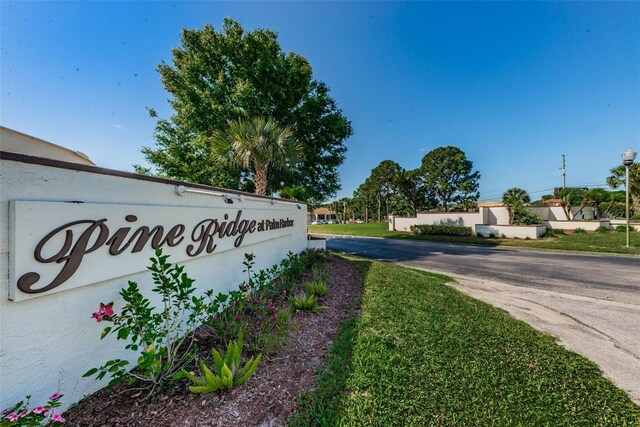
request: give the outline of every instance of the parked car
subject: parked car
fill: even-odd
[[[364,223],[364,221],[360,219],[356,219],[355,222],[355,223],[359,224]]]
[[[332,220],[328,220],[327,223],[328,224],[338,224],[338,221],[336,220],[330,219]]]

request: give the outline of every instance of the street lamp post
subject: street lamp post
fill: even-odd
[[[626,152],[622,154],[623,165],[626,167],[626,246],[630,248],[630,226],[629,203],[629,177],[630,167],[633,163],[637,155],[630,147]]]

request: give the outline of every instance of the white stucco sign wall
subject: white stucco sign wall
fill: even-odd
[[[99,340],[103,326],[90,318],[100,302],[113,302],[116,310],[122,302],[119,292],[130,281],[135,281],[153,304],[158,305],[151,290],[154,285],[146,269],[155,246],[171,256],[169,261],[182,263],[200,293],[210,290],[225,292],[237,288],[244,278],[242,262],[246,252],[256,254],[256,269],[266,268],[280,261],[290,251],[297,253],[306,248],[306,206],[277,199],[271,200],[247,195],[235,196],[231,205],[218,195],[189,193],[177,194],[175,182],[101,170],[87,166],[74,166],[12,156],[1,153],[0,220],[0,409],[11,405],[31,394],[33,403],[44,402],[51,393],[58,391],[64,394],[64,406],[69,405],[104,386],[106,382],[81,377],[83,373],[111,359],[120,358],[135,362],[137,356],[110,337]]]

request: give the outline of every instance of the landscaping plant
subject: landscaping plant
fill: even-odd
[[[48,401],[45,405],[29,408],[30,400],[31,396],[27,395],[25,399],[8,408],[4,409],[0,414],[0,427],[41,427],[45,422],[49,426],[59,426],[64,424],[66,420],[60,413],[55,413],[53,410],[61,405],[60,399],[63,395],[56,392],[50,396]]]
[[[532,211],[523,207],[516,207],[514,210],[512,223],[515,225],[535,225],[543,223],[539,216]]]
[[[286,258],[278,264],[254,273],[255,254],[247,253],[243,262],[248,279],[239,286],[238,290],[214,296],[212,291],[205,293],[208,302],[204,303],[204,330],[218,336],[227,344],[243,330],[245,344],[249,352],[268,354],[275,352],[284,343],[291,325],[290,313],[283,301],[286,301],[293,285],[305,267],[300,257],[289,252]]]
[[[471,227],[457,226],[428,225],[414,225],[410,227],[412,232],[416,235],[431,235],[454,236],[473,236],[473,231]]]
[[[304,292],[295,296],[291,299],[291,304],[293,308],[297,310],[314,311],[318,311],[326,309],[327,307],[318,305],[318,297],[312,294],[308,294]]]
[[[301,253],[300,258],[303,263],[305,268],[311,268],[316,265],[326,260],[327,252],[326,250],[318,249],[309,249]]]
[[[326,282],[328,279],[330,272],[329,267],[324,263],[318,263],[312,267],[312,271],[315,279],[317,280],[315,281],[322,281]]]
[[[307,293],[320,297],[326,296],[328,290],[326,281],[315,280],[317,281],[310,282],[304,281],[303,286]]]
[[[588,234],[585,232],[587,231],[582,228],[579,227],[573,230],[573,234]]]
[[[110,360],[100,367],[89,370],[83,376],[91,376],[97,373],[97,379],[101,379],[107,375],[111,376],[110,387],[126,379],[131,384],[137,380],[150,390],[149,394],[168,380],[178,377],[183,368],[192,361],[194,352],[194,330],[200,323],[199,314],[202,310],[202,299],[192,296],[196,289],[193,284],[194,280],[188,277],[183,266],[171,265],[168,261],[169,255],[162,255],[162,249],[157,249],[150,268],[155,287],[151,290],[160,296],[163,304],[159,310],[153,307],[150,301],[141,293],[137,283],[130,281],[127,287],[119,292],[126,304],[118,314],[113,311],[113,303],[100,304],[100,310],[91,316],[98,322],[106,321],[112,324],[103,330],[101,340],[109,335],[115,335],[117,340],[127,341],[126,349],[139,352],[138,369],[128,371],[128,360],[118,359]]]
[[[214,367],[214,371],[208,368],[202,359],[199,362],[200,369],[203,377],[196,376],[195,373],[191,373],[184,370],[183,374],[196,385],[188,387],[192,393],[206,393],[224,389],[231,389],[240,385],[247,381],[255,372],[261,359],[261,354],[256,357],[251,357],[241,368],[241,359],[243,344],[243,336],[241,331],[237,340],[231,341],[228,346],[224,357],[213,347],[211,353],[213,357]]]

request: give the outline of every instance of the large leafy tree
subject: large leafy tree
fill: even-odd
[[[530,197],[526,190],[516,187],[514,187],[509,189],[503,194],[502,201],[504,205],[508,207],[509,211],[509,223],[512,224],[514,217],[516,211],[526,204],[530,202]]]
[[[214,158],[225,164],[229,163],[236,167],[252,171],[255,193],[259,195],[267,195],[268,175],[295,165],[302,155],[302,145],[296,141],[290,128],[279,126],[274,120],[259,117],[248,120],[240,119],[232,121],[224,132],[216,131],[210,139]]]
[[[422,160],[421,173],[427,189],[433,192],[439,200],[443,210],[448,211],[450,203],[462,203],[470,201],[475,201],[480,197],[478,192],[480,175],[479,171],[473,171],[473,163],[468,159],[463,151],[457,147],[448,146],[446,147],[439,147],[426,154]]]
[[[423,178],[419,169],[415,169],[413,170],[402,170],[398,176],[395,185],[398,195],[407,201],[410,207],[410,212],[415,218],[418,210],[431,204],[431,198],[425,186]]]
[[[633,208],[635,214],[640,213],[640,163],[636,162],[631,165],[629,172],[629,192],[632,198]],[[621,165],[610,170],[611,174],[607,179],[607,184],[614,189],[624,186],[626,181],[626,170],[625,166]]]
[[[381,221],[382,217],[381,212],[383,201],[385,205],[387,218],[390,212],[390,202],[395,188],[395,184],[402,170],[399,164],[391,160],[384,160],[372,170],[370,175],[365,182],[372,191],[376,199],[377,205],[377,220]]]
[[[362,184],[353,192],[352,205],[354,209],[358,214],[360,218],[364,218],[365,223],[369,221],[369,213],[373,208],[376,197],[375,194],[375,190],[368,179]]]
[[[344,160],[346,149],[344,142],[352,133],[351,125],[330,95],[327,85],[313,78],[311,67],[305,58],[292,52],[284,53],[274,31],[259,29],[245,32],[239,23],[231,19],[225,19],[221,31],[216,31],[210,24],[195,30],[183,30],[180,46],[172,50],[173,59],[171,64],[161,63],[158,67],[162,83],[171,96],[169,101],[174,112],[170,119],[159,119],[155,130],[156,146],[143,148],[143,152],[158,174],[195,182],[239,188],[243,186],[243,178],[252,171],[243,168],[234,168],[223,162],[213,161],[209,144],[198,144],[218,131],[224,131],[229,123],[240,118],[271,117],[280,125],[290,127],[296,140],[303,144],[305,155],[300,167],[268,176],[267,193],[277,189],[281,180],[290,185],[301,185],[311,190],[318,200],[327,199],[340,188],[338,168]],[[156,115],[155,110],[150,110],[152,116]]]

